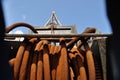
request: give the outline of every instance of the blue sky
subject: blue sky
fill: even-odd
[[[8,26],[14,23],[19,22],[25,22],[34,26],[43,26],[48,19],[51,15],[52,11],[55,11],[58,18],[62,24],[63,25],[69,26],[70,25],[76,25],[78,33],[80,33],[84,31],[87,27],[94,27],[96,28],[103,33],[111,33],[111,30],[109,22],[107,18],[106,13],[105,0],[3,0],[3,4],[5,16],[6,26]],[[21,28],[23,32],[26,32],[25,29],[23,29]]]

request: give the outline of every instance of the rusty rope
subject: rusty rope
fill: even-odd
[[[39,40],[39,42],[37,38],[27,39],[25,39],[21,44],[19,48],[17,54],[16,52],[16,57],[9,60],[11,67],[13,67],[14,75],[14,80],[95,80],[96,78],[95,67],[94,60],[92,52],[89,47],[87,41],[90,38],[88,37],[75,37],[75,39],[67,43],[64,37],[60,38],[59,43],[58,45],[50,43],[49,41],[45,40]],[[89,32],[93,33],[95,30],[94,28],[90,28],[83,32]],[[81,43],[80,41],[79,46],[75,46],[72,44],[75,44],[77,40],[81,40]],[[70,48],[71,46],[71,50]],[[84,46],[81,46],[82,45]]]
[[[15,23],[10,26],[7,27],[5,32],[8,33],[12,30],[17,27],[23,26],[28,28],[34,32],[34,33],[38,33],[37,32],[32,25],[26,23],[20,22],[16,23]]]

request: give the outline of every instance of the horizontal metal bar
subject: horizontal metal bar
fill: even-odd
[[[71,30],[71,28],[69,26],[68,28],[66,27],[64,28],[53,28],[53,30]],[[39,28],[37,29],[36,27],[36,30],[51,30],[51,28]]]
[[[6,32],[5,37],[24,37],[35,38],[39,37],[37,38],[58,38],[63,37],[67,38],[76,37],[108,37],[113,35],[111,34],[98,34],[90,33],[76,34],[7,34]]]
[[[59,42],[60,38],[39,38],[42,40],[46,40],[50,41]],[[65,38],[66,42],[71,40],[75,38]]]
[[[60,38],[40,38],[40,40],[46,40],[50,41],[59,42]],[[14,39],[10,38],[7,38],[4,40],[9,41],[15,41],[15,37]],[[75,38],[65,38],[66,42],[68,42],[73,39]]]

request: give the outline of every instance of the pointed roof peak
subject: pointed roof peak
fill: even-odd
[[[52,11],[52,14],[55,14],[55,11]]]
[[[44,26],[47,26],[51,24],[57,25],[61,26],[62,25],[58,19],[56,15],[55,11],[52,11],[52,12],[51,16],[45,24]]]

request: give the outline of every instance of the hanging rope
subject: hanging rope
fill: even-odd
[[[54,44],[51,44],[53,43],[46,40],[41,40],[36,38],[32,38],[26,39],[21,43],[15,57],[9,60],[11,67],[13,67],[14,76],[14,80],[96,80],[96,74],[94,60],[92,52],[87,42],[88,41],[90,37],[76,37],[72,40],[70,42],[66,42],[65,38],[63,37],[59,39],[59,43],[58,45]],[[94,33],[95,31],[95,29],[94,28],[90,28],[86,30],[82,33]],[[79,40],[79,44],[78,45],[74,45],[78,42]]]

